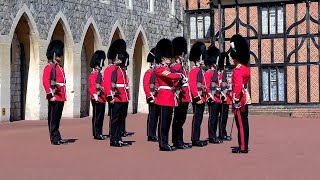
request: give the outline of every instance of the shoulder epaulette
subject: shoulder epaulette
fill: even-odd
[[[241,64],[238,64],[236,67],[238,70],[241,66]]]

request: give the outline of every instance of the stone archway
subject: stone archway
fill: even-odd
[[[32,39],[30,34],[31,31],[28,22],[27,15],[24,13],[20,18],[16,27],[14,31],[13,36],[11,43],[10,58],[11,69],[10,82],[11,87],[10,90],[10,121],[25,120],[26,118],[26,106],[28,106],[27,102],[28,88],[28,82],[30,61],[32,54],[31,55],[33,49],[31,46],[33,45],[30,40]]]
[[[79,117],[80,113],[79,108],[80,110],[80,96],[78,101],[76,96],[79,91],[80,93],[80,85],[78,90],[75,82],[80,82],[81,78],[75,75],[76,70],[74,60],[74,46],[72,34],[66,18],[62,12],[59,12],[56,17],[50,29],[48,37],[48,41],[57,40],[61,40],[64,44],[64,56],[61,64],[64,68],[65,75],[66,81],[66,92],[67,100],[65,103],[62,115],[64,117]],[[80,74],[80,67],[79,72]]]
[[[143,110],[143,104],[145,104],[145,96],[143,90],[143,86],[142,82],[144,71],[146,68],[146,63],[144,63],[147,55],[146,54],[146,49],[142,33],[140,32],[136,40],[133,51],[133,56],[131,64],[132,66],[132,97],[132,112],[135,113],[140,112],[141,107]]]
[[[88,77],[91,71],[90,65],[90,61],[93,54],[96,48],[95,45],[95,37],[93,25],[91,24],[88,29],[85,36],[82,47],[81,54],[81,100],[80,113],[80,117],[84,117],[89,116],[90,112],[90,95],[88,91]]]

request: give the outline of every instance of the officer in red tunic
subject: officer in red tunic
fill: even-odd
[[[146,97],[146,100],[148,104],[149,108],[148,118],[147,121],[147,140],[153,142],[158,142],[158,138],[156,134],[157,125],[159,117],[159,115],[157,105],[154,104],[155,100],[156,92],[156,86],[155,81],[156,83],[155,67],[156,69],[155,63],[155,59],[154,55],[155,51],[155,48],[152,48],[147,57],[147,62],[150,63],[150,67],[145,73],[143,79],[143,86]]]
[[[238,130],[238,141],[239,147],[232,149],[232,153],[248,153],[249,147],[248,149],[249,134],[248,111],[248,104],[251,104],[251,99],[249,93],[247,89],[250,77],[250,69],[248,66],[250,56],[249,52],[250,52],[248,44],[246,40],[240,35],[234,35],[230,41],[231,50],[230,55],[234,62],[236,66],[233,71],[232,78],[233,112],[235,113],[235,117],[236,123]]]
[[[194,114],[192,124],[192,134],[191,138],[193,147],[194,146],[201,147],[208,145],[206,141],[200,140],[200,133],[206,99],[206,82],[204,73],[205,73],[204,59],[206,59],[206,47],[204,43],[200,42],[196,42],[192,47],[190,51],[189,60],[195,63],[194,64],[194,65],[190,72],[189,77],[189,82],[192,98],[193,110]]]
[[[101,72],[101,70],[104,65],[104,61],[106,58],[105,52],[100,50],[97,50],[93,55],[90,63],[90,67],[94,69],[93,70],[89,76],[89,91],[92,105],[93,109],[92,124],[92,131],[94,139],[99,140],[104,140],[105,138],[103,135],[102,131],[105,112],[106,99],[104,90],[102,86],[103,82],[103,78]]]
[[[56,145],[67,144],[68,142],[62,139],[59,130],[60,122],[63,110],[64,104],[66,100],[65,74],[63,68],[60,64],[62,60],[64,52],[64,46],[63,42],[58,40],[54,40],[49,44],[46,55],[49,63],[44,69],[43,74],[42,80],[43,86],[47,95],[45,96],[48,101],[48,124],[51,144]]]
[[[107,57],[112,60],[113,64],[107,67],[104,72],[104,77],[105,81],[103,83],[103,87],[105,91],[105,95],[107,98],[108,103],[110,107],[110,122],[109,126],[110,136],[110,145],[116,147],[121,147],[130,145],[130,143],[122,141],[121,131],[124,123],[127,116],[128,107],[128,103],[130,98],[129,89],[129,82],[128,77],[126,73],[125,68],[128,63],[129,54],[126,51],[126,42],[122,39],[118,39],[112,43],[108,51]]]
[[[178,105],[176,96],[174,91],[176,82],[180,80],[185,83],[186,79],[182,74],[178,73],[171,73],[169,67],[168,67],[171,62],[172,55],[172,44],[170,40],[166,39],[162,39],[157,43],[155,51],[155,57],[156,63],[160,65],[156,69],[156,73],[157,95],[155,98],[155,104],[158,105],[160,116],[158,128],[159,143],[160,151],[174,151],[177,149],[174,147],[169,145],[168,140],[169,132],[172,119],[173,108]]]
[[[179,98],[178,101],[178,106],[174,108],[174,114],[172,126],[172,138],[173,146],[174,146],[179,149],[188,149],[192,147],[191,144],[188,144],[184,142],[183,137],[183,126],[186,120],[188,109],[189,104],[191,101],[191,96],[189,84],[187,83],[181,85],[177,84],[176,94]],[[175,61],[170,67],[171,72],[176,73],[181,73],[185,76],[188,77],[188,72],[184,66],[183,65],[183,64],[185,60],[185,55],[187,55],[187,42],[184,37],[177,37],[172,40],[173,50],[173,56]]]

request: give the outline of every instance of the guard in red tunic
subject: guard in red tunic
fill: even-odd
[[[209,112],[208,129],[209,139],[209,143],[218,144],[222,143],[222,141],[221,140],[217,138],[216,133],[218,124],[219,116],[220,101],[221,87],[221,82],[219,81],[221,76],[218,69],[218,65],[220,52],[215,46],[211,46],[207,51],[207,57],[205,61],[205,64],[210,68],[206,71],[205,75],[206,81],[206,86],[208,94],[207,95],[207,100]]]
[[[183,126],[186,120],[188,109],[189,104],[191,101],[191,97],[190,88],[188,83],[185,83],[181,85],[177,82],[176,96],[180,97],[179,98],[178,101],[178,106],[174,108],[174,114],[172,126],[172,138],[173,146],[174,146],[179,149],[188,149],[192,147],[191,144],[188,144],[184,142],[183,137]],[[183,63],[185,63],[185,55],[187,55],[187,42],[184,37],[177,37],[172,40],[173,50],[173,56],[175,61],[170,67],[171,72],[176,73],[181,73],[185,76],[188,77],[188,72],[184,66],[183,67]]]
[[[159,117],[159,113],[158,110],[157,105],[153,104],[155,103],[156,89],[156,80],[155,67],[156,69],[155,63],[155,59],[154,55],[155,51],[155,48],[152,48],[147,57],[147,62],[150,63],[150,67],[145,73],[143,79],[143,86],[146,97],[146,100],[148,104],[149,108],[149,110],[147,122],[147,140],[153,142],[158,142],[158,138],[156,134],[157,125]]]
[[[178,105],[177,98],[175,95],[175,85],[177,81],[181,80],[182,83],[185,83],[186,79],[183,74],[177,73],[171,73],[169,67],[168,67],[171,62],[172,54],[172,44],[170,40],[166,39],[162,39],[157,43],[155,51],[155,59],[157,64],[160,66],[156,68],[156,73],[157,95],[155,98],[155,104],[158,105],[160,116],[158,128],[159,143],[160,151],[174,151],[177,149],[174,147],[169,145],[168,140],[169,132],[172,119],[173,108]]]
[[[248,153],[249,147],[248,149],[249,134],[248,111],[248,104],[251,104],[251,99],[249,93],[247,89],[250,77],[250,69],[248,66],[250,56],[249,52],[250,52],[248,44],[246,40],[240,35],[234,35],[230,41],[231,51],[230,55],[234,62],[236,66],[233,71],[232,78],[233,112],[235,113],[235,117],[236,123],[238,130],[238,141],[239,147],[232,149],[232,153]]]
[[[192,134],[191,138],[193,147],[194,146],[201,147],[208,145],[206,141],[200,140],[201,125],[202,123],[206,99],[206,82],[204,73],[205,73],[204,59],[206,59],[206,47],[204,43],[200,42],[196,42],[192,47],[190,51],[189,60],[195,63],[189,74],[189,83],[192,97],[193,109],[194,114],[192,124]]]
[[[103,135],[102,131],[105,112],[106,99],[104,90],[102,86],[103,82],[103,77],[101,73],[101,70],[104,65],[104,61],[106,58],[105,52],[100,50],[97,50],[93,55],[90,63],[90,67],[94,69],[93,70],[89,76],[89,91],[92,105],[93,109],[92,124],[92,131],[94,139],[99,140],[104,140],[105,138]]]
[[[223,140],[232,140],[228,135],[227,137],[226,126],[227,120],[228,118],[229,104],[231,104],[231,99],[230,84],[227,79],[227,73],[224,67],[229,64],[228,54],[224,52],[220,54],[219,50],[213,46],[209,48],[207,53],[209,58],[206,60],[210,61],[211,69],[207,71],[206,76],[208,95],[207,99],[209,108],[209,127],[208,125],[209,133],[209,142],[215,144],[219,144],[223,142]],[[217,129],[219,126],[219,137],[216,136]]]
[[[126,73],[126,68],[128,61],[129,56],[126,50],[126,42],[122,39],[118,39],[112,43],[108,51],[107,55],[108,59],[112,60],[113,64],[107,67],[104,72],[104,78],[103,87],[105,91],[105,95],[107,98],[108,103],[110,107],[110,122],[109,126],[110,136],[110,145],[116,147],[121,147],[130,145],[130,143],[122,141],[121,131],[124,123],[127,116],[128,107],[128,103],[130,98],[129,89],[129,82],[128,77]]]
[[[231,103],[232,105],[232,85],[230,81],[229,81],[227,77],[229,70],[230,65],[229,56],[226,52],[224,52],[220,54],[219,63],[219,81],[221,89],[220,98],[220,102],[219,115],[220,115],[219,120],[219,139],[223,140],[224,141],[231,141],[231,136],[227,135],[226,127],[228,119],[229,107]]]
[[[58,40],[54,40],[49,44],[46,55],[48,60],[49,64],[44,68],[42,81],[46,94],[46,98],[48,101],[48,124],[51,144],[56,145],[67,144],[68,142],[62,139],[59,130],[60,122],[63,110],[64,104],[66,100],[66,91],[65,82],[66,84],[65,74],[63,68],[60,64],[62,60],[64,51],[64,46],[63,42]]]

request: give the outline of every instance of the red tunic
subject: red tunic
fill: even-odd
[[[181,75],[178,73],[171,73],[169,68],[166,66],[161,66],[157,68],[156,69],[156,77],[157,91],[157,95],[155,98],[155,104],[162,106],[168,106],[175,107],[179,104],[177,104],[177,100],[174,93],[175,84],[180,78],[181,80]]]
[[[244,65],[238,64],[234,70],[233,69],[232,80],[232,86],[233,102],[238,101],[239,101],[241,108],[241,112],[245,111],[245,105],[247,104],[251,104],[251,99],[248,90],[247,91],[248,84],[250,77],[250,68]]]
[[[182,85],[181,91],[179,95],[179,100],[180,98],[181,102],[191,102],[191,95],[189,83],[184,83],[186,84]],[[188,77],[188,73],[184,67],[179,63],[175,63],[170,66],[177,72],[179,72],[180,70],[183,72],[181,72],[184,76]],[[178,87],[178,84],[177,85]]]
[[[196,98],[200,97],[203,102],[207,101],[206,100],[206,94],[207,92],[206,83],[204,71],[199,68],[201,67],[193,67],[190,72],[189,77],[189,84],[191,92],[191,95],[193,99],[193,102]],[[201,71],[202,71],[202,94],[198,91],[197,80],[198,72]]]
[[[58,65],[56,67],[56,78],[57,88],[61,91],[55,93],[54,96],[56,99],[56,101],[66,101],[66,90],[65,85],[66,81],[65,78],[65,74],[62,66]],[[54,67],[54,65],[55,64],[51,63],[44,68],[42,81],[46,94],[52,93],[51,84],[50,85],[51,79],[51,71]]]
[[[97,71],[92,71],[92,72],[89,76],[89,88],[90,98],[93,99],[94,99],[94,94],[97,94],[96,82],[99,72]],[[101,91],[98,97],[98,102],[103,103],[107,102],[106,101],[106,97],[104,93],[104,89],[103,88],[99,91]],[[101,85],[102,86],[104,79],[103,81],[103,77],[102,76]]]
[[[145,73],[143,79],[143,86],[146,97],[146,99],[151,98],[151,97],[154,98],[153,94],[151,93],[150,84],[152,74],[154,70],[152,69],[148,69]]]
[[[206,85],[208,94],[207,99],[211,97],[213,97],[213,100],[218,103],[222,103],[221,100],[221,98],[222,94],[217,94],[217,93],[213,95],[212,93],[211,95],[211,85],[212,79],[214,75],[215,70],[208,70],[205,74],[206,81]],[[223,73],[223,71],[218,73],[218,78],[216,84],[218,87],[219,88],[221,89],[222,85]],[[231,104],[231,96],[230,92],[229,92],[225,94],[226,96],[226,101],[223,102],[226,104]],[[227,87],[229,90],[230,84],[230,83],[227,79]]]
[[[118,66],[114,65],[110,65],[105,69],[104,74],[103,89],[104,87],[106,97],[111,98],[109,99],[114,99],[115,102],[127,102],[130,100],[129,87],[129,82],[128,77],[124,69]],[[116,69],[117,74],[117,78],[115,92],[114,91],[113,93],[112,84],[112,74]],[[116,92],[117,93],[119,93],[119,95],[115,95],[114,93]]]

